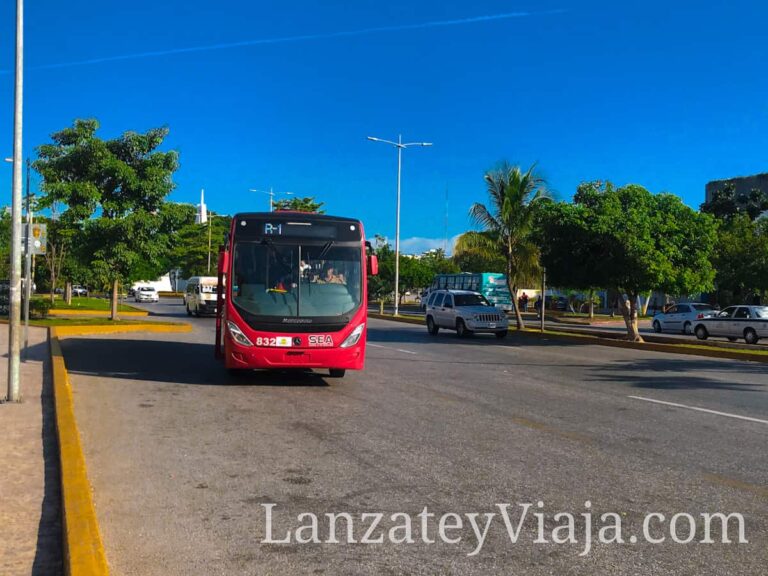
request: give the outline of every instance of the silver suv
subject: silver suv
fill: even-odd
[[[426,303],[426,318],[427,328],[430,334],[436,335],[441,328],[456,330],[458,337],[465,337],[477,332],[494,333],[497,338],[503,338],[507,335],[509,322],[505,312],[492,304],[480,293],[462,290],[436,290],[431,292]]]

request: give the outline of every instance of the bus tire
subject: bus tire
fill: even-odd
[[[329,369],[329,371],[330,377],[335,378],[343,378],[345,375],[346,370],[344,369]]]

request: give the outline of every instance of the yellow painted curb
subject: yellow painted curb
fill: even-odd
[[[60,458],[64,567],[66,576],[105,576],[109,574],[109,570],[92,499],[91,488],[88,480],[84,456],[74,413],[72,392],[59,341],[57,328],[49,328],[49,336],[57,429]]]
[[[58,336],[64,337],[69,336],[91,334],[107,334],[142,331],[146,332],[165,333],[183,333],[192,331],[192,325],[187,323],[180,323],[175,325],[165,324],[156,324],[146,323],[144,324],[132,324],[98,325],[66,326],[56,327]]]
[[[59,309],[52,309],[47,313],[52,316],[62,317],[75,316],[102,316],[107,317],[111,314],[111,310],[89,310]],[[145,311],[120,311],[117,316],[134,317],[145,317],[149,315],[149,312]]]

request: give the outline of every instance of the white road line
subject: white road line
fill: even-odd
[[[403,353],[414,355],[417,355],[417,352],[402,349],[390,348],[389,346],[385,346],[368,342],[367,341],[367,345],[373,347],[394,350]]]
[[[748,421],[755,422],[768,425],[768,420],[765,420],[751,417],[734,414],[703,408],[676,403],[664,401],[643,397],[630,395],[629,398],[631,398],[648,402],[682,408],[707,413],[743,420]]]

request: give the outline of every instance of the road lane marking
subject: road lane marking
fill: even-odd
[[[768,420],[761,419],[724,412],[676,403],[664,401],[643,397],[630,395],[629,398],[665,405],[692,410],[722,416],[768,425]]]
[[[372,343],[367,341],[367,345],[378,348],[381,348],[390,350],[394,350],[399,352],[413,355],[417,355],[418,353],[417,352],[401,349],[395,348],[391,348],[388,346],[381,345]]]

